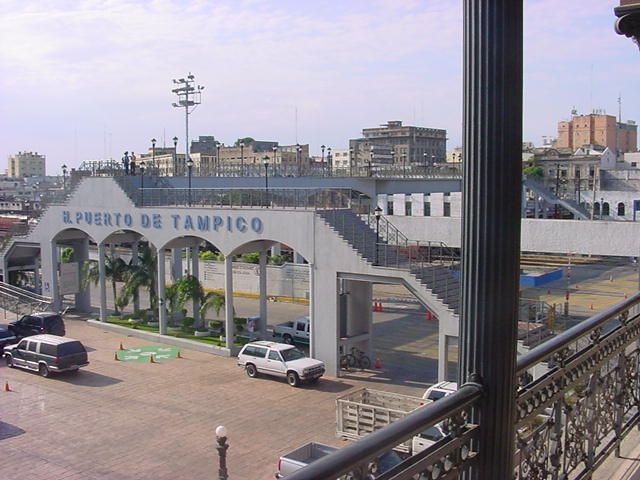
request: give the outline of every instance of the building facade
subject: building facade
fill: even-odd
[[[615,116],[598,113],[594,113],[586,115],[578,115],[574,110],[571,120],[558,122],[558,136],[556,144],[556,148],[566,148],[574,150],[585,145],[599,145],[607,148],[619,155],[628,152],[635,152],[637,148],[637,124],[630,119],[625,123],[616,121]]]
[[[350,147],[354,152],[356,165],[361,166],[378,163],[387,163],[425,166],[435,163],[446,162],[446,130],[403,125],[402,121],[389,121],[383,126],[372,128],[366,128],[362,130],[363,138],[350,140]],[[368,157],[373,147],[374,157],[373,161]]]
[[[39,176],[44,177],[46,174],[46,158],[44,155],[32,152],[19,152],[18,154],[10,156],[8,161],[7,176],[16,178],[23,177]]]

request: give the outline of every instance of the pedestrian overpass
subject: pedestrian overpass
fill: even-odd
[[[325,362],[329,374],[339,375],[339,353],[354,346],[372,354],[372,282],[403,284],[438,318],[440,327],[439,378],[446,377],[446,339],[457,335],[459,316],[459,286],[450,265],[451,259],[441,244],[415,245],[382,216],[371,212],[366,196],[352,190],[303,189],[253,190],[200,188],[194,189],[168,188],[161,178],[145,178],[147,187],[143,189],[138,178],[89,177],[77,184],[64,204],[50,206],[26,236],[13,238],[2,250],[3,273],[13,269],[33,269],[41,286],[41,294],[52,299],[53,306],[60,309],[61,283],[64,273],[60,258],[62,248],[72,246],[75,261],[82,262],[89,258],[89,242],[98,245],[100,305],[100,320],[107,320],[105,257],[110,246],[125,245],[136,251],[141,240],[149,241],[157,256],[156,278],[159,303],[163,304],[167,279],[166,260],[170,250],[172,261],[182,261],[181,249],[189,249],[192,274],[199,275],[198,247],[204,241],[212,244],[225,256],[225,325],[227,354],[233,355],[233,288],[232,257],[241,253],[260,252],[260,333],[266,334],[267,310],[266,266],[268,250],[281,243],[290,246],[308,262],[310,280],[311,354]],[[78,311],[92,311],[88,286],[79,285],[74,300]],[[167,332],[167,311],[159,308],[159,334]]]

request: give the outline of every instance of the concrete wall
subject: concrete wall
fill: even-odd
[[[608,256],[640,256],[640,222],[590,221],[543,219],[522,219],[521,249],[526,252],[590,254]],[[442,241],[451,247],[459,248],[461,244],[461,219],[442,217],[410,217],[392,216],[388,219],[410,239],[425,241]]]

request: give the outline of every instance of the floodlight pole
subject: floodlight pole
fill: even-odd
[[[189,72],[187,78],[173,79],[173,83],[179,86],[172,90],[172,92],[177,95],[178,101],[173,103],[173,107],[185,109],[185,165],[189,162],[190,158],[189,131],[189,116],[201,102],[201,93],[204,89],[204,86],[200,85],[195,86],[195,76]],[[194,107],[190,112],[189,107]]]

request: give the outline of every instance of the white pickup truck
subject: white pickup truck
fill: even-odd
[[[338,448],[314,442],[311,442],[300,447],[285,455],[281,456],[278,462],[278,470],[275,475],[276,479],[284,478],[311,463],[338,450]],[[395,451],[390,451],[385,453],[378,458],[377,471],[377,475],[380,475],[403,461]]]
[[[281,338],[285,343],[292,344],[296,344],[309,345],[310,339],[310,320],[309,316],[304,316],[295,320],[283,323],[275,326],[273,332],[274,337]]]

